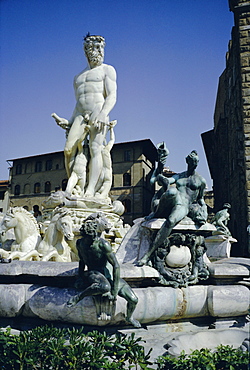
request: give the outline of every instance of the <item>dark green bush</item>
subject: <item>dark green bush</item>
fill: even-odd
[[[216,351],[212,352],[211,350],[207,349],[195,350],[189,356],[183,352],[178,358],[174,358],[170,356],[163,356],[158,359],[158,370],[248,370],[249,360],[249,353],[242,351],[238,349],[234,349],[229,346],[224,346],[222,345],[217,347]]]
[[[150,352],[145,354],[144,347],[140,344],[141,338],[135,339],[134,333],[130,336],[121,335],[111,336],[94,331],[84,335],[82,329],[60,329],[53,327],[45,326],[26,331],[20,332],[20,335],[11,335],[10,330],[6,332],[0,331],[0,369],[7,370],[29,370],[34,369],[41,370],[45,369],[60,370],[70,369],[75,370],[80,370],[87,369],[91,370],[110,369],[150,369],[149,363]]]
[[[82,329],[60,329],[48,326],[43,326],[27,331],[20,332],[20,335],[12,335],[8,329],[6,332],[0,331],[0,370],[43,370],[47,369],[54,370],[65,370],[70,369],[74,370],[129,369],[152,369],[150,360],[149,362],[150,352],[145,354],[144,347],[140,344],[141,338],[135,339],[134,333],[130,336],[120,335],[110,336],[105,333],[94,331],[84,334]],[[232,348],[228,346],[219,346],[215,352],[206,349],[196,350],[189,355],[183,353],[177,358],[166,356],[160,357],[157,361],[158,370],[248,370],[249,354],[240,350]]]

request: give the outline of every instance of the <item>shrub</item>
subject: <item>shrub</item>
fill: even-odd
[[[216,351],[212,351],[208,349],[195,350],[189,356],[183,352],[181,354],[178,358],[174,358],[168,355],[160,357],[157,362],[158,366],[158,370],[248,370],[249,358],[249,353],[241,351],[240,349],[234,349],[229,346],[224,346],[222,345],[217,347]]]
[[[130,336],[121,335],[109,336],[104,332],[103,334],[96,331],[84,334],[82,329],[63,329],[47,326],[43,326],[27,331],[20,332],[19,336],[11,334],[10,329],[5,332],[0,331],[0,368],[4,370],[26,370],[37,369],[41,370],[45,369],[62,370],[68,369],[77,370],[89,369],[89,370],[112,369],[150,369],[150,363],[149,358],[151,353],[145,354],[144,347],[140,344],[141,338],[135,339],[134,333]]]
[[[0,331],[0,370],[44,370],[48,369],[53,370],[105,370],[138,369],[149,370],[152,363],[149,361],[151,349],[146,355],[140,338],[135,339],[135,333],[129,336],[123,335],[118,335],[111,336],[105,333],[94,331],[84,334],[82,329],[61,329],[50,326],[43,326],[27,331],[20,332],[20,335],[12,335],[9,328],[6,332]],[[167,356],[159,357],[156,362],[158,370],[248,370],[249,353],[227,346],[220,346],[214,351],[207,349],[195,350],[189,356],[183,352],[178,358]]]

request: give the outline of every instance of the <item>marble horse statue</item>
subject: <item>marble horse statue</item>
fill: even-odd
[[[74,237],[73,230],[73,222],[71,217],[67,208],[63,207],[64,208],[57,208],[54,212],[50,223],[46,231],[43,239],[38,247],[38,251],[42,257],[42,261],[47,261],[51,260],[59,262],[71,262],[71,249],[68,242],[73,241]]]
[[[7,231],[13,228],[15,237],[15,244],[11,248],[10,253],[3,249],[0,251],[4,258],[18,259],[25,260],[33,260],[39,259],[36,249],[40,243],[41,239],[39,228],[37,222],[35,218],[32,214],[21,207],[11,207],[7,212],[0,225],[0,233],[3,237]]]

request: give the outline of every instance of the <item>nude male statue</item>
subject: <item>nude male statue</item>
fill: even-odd
[[[132,317],[137,304],[138,298],[126,281],[120,278],[120,267],[116,257],[109,243],[101,237],[103,231],[109,231],[110,227],[105,217],[99,213],[90,215],[87,219],[85,219],[80,230],[82,238],[77,240],[76,246],[78,251],[79,260],[78,278],[74,286],[81,292],[78,295],[74,296],[67,302],[67,306],[71,307],[75,305],[85,297],[90,296],[95,296],[105,297],[112,301],[116,300],[117,295],[123,298],[127,301],[127,306],[126,321],[130,323],[135,327],[141,327],[140,323]]]
[[[68,120],[60,117],[54,113],[52,115],[55,119],[58,125],[67,130],[67,138],[64,150],[65,160],[65,167],[69,178],[72,170],[78,146],[84,139],[87,134],[84,125],[89,124],[89,147],[90,153],[89,176],[89,181],[85,196],[88,197],[93,197],[95,192],[95,187],[102,170],[103,165],[102,152],[102,147],[106,134],[109,121],[109,114],[116,102],[116,93],[117,89],[116,82],[116,74],[115,69],[111,66],[103,63],[105,40],[102,36],[92,36],[88,34],[84,40],[84,49],[88,65],[83,71],[74,78],[74,87],[76,99],[76,105],[71,118]]]

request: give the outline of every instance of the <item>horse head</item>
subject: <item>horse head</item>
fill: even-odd
[[[17,226],[18,221],[15,216],[12,209],[10,209],[6,214],[3,219],[0,225],[0,234],[3,236],[6,232],[8,230]]]
[[[70,241],[74,239],[73,228],[73,221],[70,215],[69,216],[69,211],[66,209],[60,209],[56,216],[57,220],[56,221],[56,227],[58,231],[62,233],[65,238],[65,239]]]

